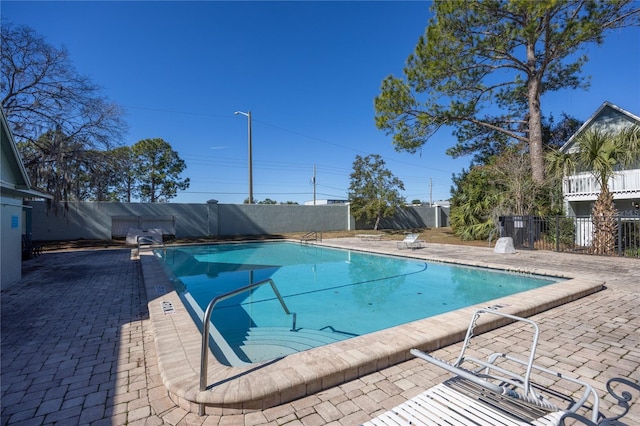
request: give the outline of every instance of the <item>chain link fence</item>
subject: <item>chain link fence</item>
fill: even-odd
[[[560,216],[548,217],[522,216],[503,216],[499,218],[500,237],[512,237],[516,249],[547,250],[562,252],[593,253],[594,226],[592,217],[564,217]],[[621,216],[610,218],[616,223],[615,252],[610,254],[627,257],[640,258],[640,216]]]

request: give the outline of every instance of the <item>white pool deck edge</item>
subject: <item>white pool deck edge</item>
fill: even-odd
[[[246,367],[230,367],[219,363],[210,352],[208,359],[208,391],[199,391],[200,371],[201,335],[157,259],[149,252],[143,252],[140,257],[147,294],[150,320],[153,327],[160,374],[172,400],[183,409],[197,414],[202,403],[206,408],[206,414],[224,415],[246,413],[276,406],[332,387],[412,358],[408,351],[414,347],[428,352],[461,341],[464,337],[472,312],[481,307],[501,305],[500,311],[520,316],[527,317],[578,299],[604,289],[604,279],[523,266],[507,270],[533,274],[545,275],[567,279],[558,283],[373,333],[287,356],[276,361]],[[454,263],[505,270],[504,265],[474,261],[452,261],[430,254],[429,250],[397,250],[393,241],[362,245],[350,238],[325,240],[320,245],[411,257],[429,261]],[[505,324],[494,320],[480,326],[486,331]],[[171,302],[176,312],[167,315],[163,310],[162,302]]]

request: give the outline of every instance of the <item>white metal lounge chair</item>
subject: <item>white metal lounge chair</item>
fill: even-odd
[[[424,241],[419,239],[419,234],[415,233],[411,233],[406,235],[403,241],[397,243],[398,249],[407,249],[409,248],[414,249],[421,248]]]
[[[599,397],[590,384],[534,364],[534,360],[539,332],[538,327],[533,321],[488,309],[480,309],[475,312],[467,332],[460,355],[454,363],[443,361],[416,349],[411,350],[412,354],[432,364],[445,369],[455,376],[367,422],[363,425],[483,425],[488,426],[505,425],[564,425],[564,418],[571,418],[589,426],[602,425],[617,425],[616,421],[629,411],[630,394],[623,392],[620,398],[610,388],[611,381],[617,381],[640,391],[640,386],[625,379],[614,378],[606,385],[611,394],[626,411],[615,418],[604,419],[599,412]],[[503,353],[494,353],[485,360],[479,360],[465,354],[481,314],[493,314],[514,321],[521,321],[532,326],[532,342],[527,360]],[[567,385],[567,389],[577,389],[576,394],[582,393],[576,401],[558,391],[538,386],[531,381],[531,375],[535,372],[536,376],[545,377]],[[590,408],[591,412],[590,419],[583,416]],[[586,405],[590,399],[591,405]]]

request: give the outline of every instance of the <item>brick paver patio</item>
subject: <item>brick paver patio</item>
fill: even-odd
[[[169,398],[159,376],[153,334],[149,323],[143,279],[139,263],[131,259],[129,250],[99,250],[48,253],[25,262],[23,281],[1,293],[1,425],[125,425],[264,425],[356,425],[442,381],[447,374],[417,360],[408,361],[284,405],[242,415],[200,416],[177,407]],[[497,255],[490,249],[427,244],[424,249],[411,252],[412,256],[485,262],[512,267],[525,264],[529,267],[602,276],[608,282],[605,290],[574,302],[547,311],[532,318],[541,326],[542,339],[538,352],[538,362],[590,381],[602,397],[606,392],[605,385],[608,378],[621,375],[640,382],[640,260],[539,252],[521,252],[515,255]],[[363,242],[357,239],[331,240],[330,244],[392,252],[395,243],[389,241]],[[519,331],[515,325],[495,330],[496,339],[508,345],[517,344]],[[452,360],[461,349],[459,344],[436,351],[436,357]],[[625,420],[629,425],[640,424],[640,404],[636,403]],[[601,407],[605,413],[611,409],[611,399],[605,396]]]

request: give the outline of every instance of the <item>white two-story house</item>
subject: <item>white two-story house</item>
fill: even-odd
[[[587,217],[591,215],[592,207],[600,192],[600,187],[592,173],[586,171],[569,176],[565,176],[563,180],[563,192],[566,215],[576,217]],[[613,195],[616,208],[621,215],[640,218],[640,159],[632,169],[619,169],[608,182],[609,190]],[[633,125],[640,125],[640,117],[608,102],[604,102],[599,108],[559,150],[568,153],[574,149],[574,143],[578,136],[587,131],[594,128],[599,128],[609,132],[616,132]]]

